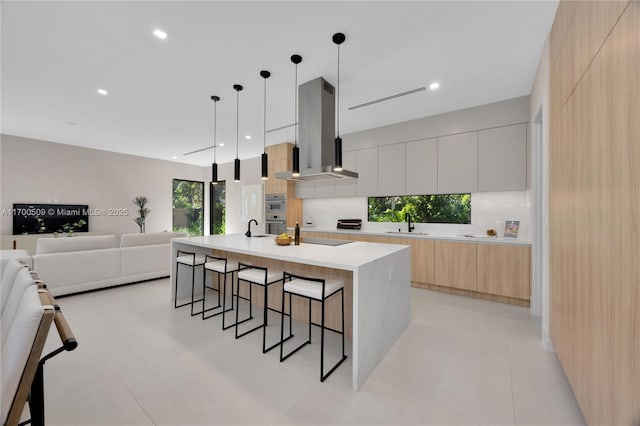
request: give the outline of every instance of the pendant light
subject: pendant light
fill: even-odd
[[[336,95],[337,102],[336,115],[336,136],[334,144],[334,170],[338,171],[342,171],[342,140],[339,133],[339,112],[340,108],[339,97],[340,75],[340,45],[344,42],[346,38],[343,33],[335,33],[332,38],[333,42],[337,45],[338,57],[338,62],[337,60],[338,68],[337,78]]]
[[[263,153],[261,157],[262,167],[262,172],[261,176],[262,180],[268,180],[268,156],[266,152],[266,81],[271,76],[270,72],[266,70],[260,71],[260,75],[264,80],[264,102],[263,111],[264,115],[263,126]]]
[[[236,123],[236,157],[234,161],[234,182],[240,182],[240,161],[238,153],[239,151],[239,96],[239,92],[243,90],[243,86],[238,84],[234,84],[233,88],[237,93],[237,109],[236,114],[237,118]]]
[[[216,140],[217,126],[217,103],[220,99],[220,97],[214,95],[210,97],[214,104],[214,140],[213,151],[214,157],[213,155],[212,172],[212,182],[213,186],[218,184],[218,165],[216,162],[216,154],[217,144]]]
[[[302,59],[301,55],[293,54],[290,59],[295,65],[295,69],[294,106],[294,122],[295,126],[293,156],[293,161],[292,176],[296,177],[300,176],[300,162],[299,149],[297,145],[298,127],[298,86],[297,79],[298,75],[297,68],[299,63],[301,63]]]

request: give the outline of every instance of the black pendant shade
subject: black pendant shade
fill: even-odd
[[[218,164],[214,162],[213,164],[212,162],[212,183],[213,185],[217,185],[218,183]]]
[[[342,140],[340,137],[336,137],[334,143],[334,151],[335,149],[334,156],[334,170],[339,171],[343,170],[342,169]]]
[[[342,140],[339,135],[339,129],[340,131],[339,122],[340,109],[339,98],[340,74],[340,45],[347,39],[343,33],[335,33],[332,37],[332,41],[338,46],[338,62],[337,60],[338,67],[337,77],[336,94],[336,100],[337,104],[336,111],[336,137],[334,143],[334,165],[333,169],[337,171],[342,171]]]
[[[299,154],[299,149],[296,145],[293,148],[293,160],[292,175],[295,176],[299,176],[300,171],[300,167],[299,165],[300,161]]]
[[[238,84],[234,84],[233,88],[237,93],[237,108],[236,143],[236,157],[234,161],[234,182],[240,182],[241,178],[240,173],[240,159],[238,158],[239,146],[239,92],[243,90],[243,86]]]
[[[291,62],[295,64],[295,69],[294,104],[294,122],[295,126],[293,155],[292,174],[295,177],[300,176],[300,156],[299,149],[297,145],[298,125],[298,108],[297,104],[298,98],[297,69],[298,64],[302,62],[302,56],[295,54],[291,56]]]
[[[236,158],[234,161],[234,181],[236,182],[240,182],[240,162],[239,158]]]
[[[214,156],[214,160],[212,164],[212,184],[217,186],[218,182],[218,169],[216,161],[216,153],[217,145],[216,141],[217,125],[217,103],[220,99],[220,97],[214,95],[210,97],[214,104],[214,143],[213,148]]]
[[[263,129],[263,153],[261,157],[261,176],[262,180],[268,180],[268,156],[266,152],[266,81],[271,76],[270,72],[266,70],[260,71],[260,75],[264,80],[264,101],[263,110],[264,114]]]

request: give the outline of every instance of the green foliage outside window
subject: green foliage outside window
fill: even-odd
[[[439,194],[437,195],[397,196],[383,197],[368,197],[368,222],[404,222],[406,213],[411,214],[412,221],[418,223],[438,223],[471,224],[471,194]]]
[[[204,183],[201,182],[173,179],[173,232],[188,232],[189,236],[202,236],[204,232],[204,216],[203,205]]]

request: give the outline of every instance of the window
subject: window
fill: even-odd
[[[226,181],[219,181],[216,185],[211,184],[210,187],[210,234],[225,234],[225,229],[226,207],[225,201],[226,195]]]
[[[204,189],[204,182],[174,179],[173,182],[173,232],[188,232],[189,236],[202,236],[204,231],[204,215],[203,211]]]
[[[412,221],[419,223],[438,223],[471,224],[471,194],[440,194],[437,195],[395,196],[389,197],[368,197],[368,222],[404,222],[407,212],[411,215]]]

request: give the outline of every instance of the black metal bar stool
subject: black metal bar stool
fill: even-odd
[[[279,270],[273,270],[269,271],[266,267],[253,266],[240,262],[237,275],[236,310],[235,337],[237,339],[245,335],[262,328],[263,332],[262,347],[263,354],[267,352],[279,345],[284,341],[294,336],[291,334],[284,340],[282,334],[279,341],[267,348],[266,345],[266,330],[268,323],[268,286],[282,282],[283,276],[283,272]],[[253,285],[259,285],[264,287],[264,294],[263,320],[262,324],[254,327],[239,334],[238,331],[238,325],[253,319],[252,310],[252,289]],[[239,296],[240,290],[240,282],[243,281],[249,283],[249,317],[239,321],[239,299],[244,297]],[[285,307],[281,307],[282,313]]]
[[[225,330],[234,326],[236,324],[226,325],[225,320],[225,313],[232,311],[234,309],[233,294],[231,296],[231,308],[227,309],[226,301],[227,297],[227,275],[231,273],[231,287],[233,293],[233,278],[239,267],[238,261],[232,260],[222,257],[209,255],[205,255],[205,261],[203,273],[204,277],[203,282],[202,315],[202,320],[207,319],[218,315],[222,315],[222,329]],[[213,307],[205,309],[206,291],[205,280],[207,270],[216,274],[218,287],[216,290],[218,297],[217,305]],[[220,275],[223,275],[223,291],[222,304],[221,301]],[[221,310],[208,316],[204,313],[222,308]]]
[[[283,343],[280,347],[280,361],[282,362],[306,345],[311,343],[311,328],[312,324],[311,309],[311,302],[314,300],[321,302],[321,342],[320,381],[323,382],[347,357],[345,354],[344,325],[344,281],[336,279],[326,279],[305,277],[284,272],[283,277],[284,283],[282,297],[281,336]],[[309,300],[309,328],[308,340],[297,347],[287,354],[284,354],[284,306],[285,294],[289,294],[289,300],[290,312],[292,308],[291,301],[291,295],[299,296]],[[325,375],[324,370],[324,354],[325,328],[342,335],[342,357]],[[340,292],[341,296],[341,312],[342,330],[339,331],[331,329],[325,326],[325,301],[330,297]],[[291,333],[291,320],[290,322],[290,335]]]
[[[198,266],[203,266],[205,262],[205,256],[198,254],[181,250],[177,250],[176,267],[175,291],[174,304],[174,308],[179,308],[187,305],[191,305],[191,317],[200,314],[201,312],[194,313],[194,303],[202,301],[202,299],[194,300],[195,284],[195,268]],[[187,302],[179,305],[177,300],[178,296],[178,277],[180,265],[190,266],[192,271],[191,290],[191,302]]]

